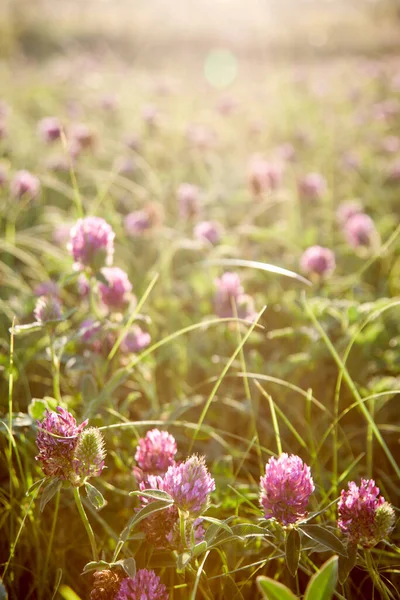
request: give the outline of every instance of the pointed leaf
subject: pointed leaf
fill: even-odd
[[[347,549],[348,556],[344,557],[340,556],[339,559],[339,564],[338,577],[340,584],[344,584],[347,578],[351,571],[354,567],[356,563],[357,555],[357,544],[348,544]]]
[[[324,563],[319,571],[312,576],[306,589],[304,600],[331,600],[337,583],[338,573],[338,556],[334,556]]]
[[[233,535],[233,531],[232,530],[226,522],[215,518],[206,516],[202,516],[203,520],[217,525],[222,529],[223,529],[231,535]]]
[[[45,414],[46,409],[48,409],[48,403],[43,399],[33,398],[31,402],[28,407],[28,412],[32,419],[36,421],[37,420],[42,420]]]
[[[88,499],[96,510],[99,510],[104,507],[107,503],[100,491],[88,482],[85,482],[85,487]]]
[[[84,566],[82,573],[84,574],[93,571],[98,570],[102,570],[110,568],[110,564],[103,560],[99,560],[101,561],[91,561]]]
[[[129,557],[129,558],[122,559],[116,562],[117,563],[112,563],[112,565],[118,565],[122,567],[127,575],[132,578],[134,578],[136,574],[136,562],[134,558],[133,557]]]
[[[129,493],[130,496],[140,496],[156,500],[161,500],[168,503],[173,503],[174,501],[172,497],[168,493],[163,490],[155,490],[150,489],[142,491],[136,490]]]
[[[177,571],[182,573],[185,569],[185,568],[192,558],[192,554],[190,550],[186,550],[188,551],[185,551],[181,554],[177,556],[176,563]]]
[[[291,529],[287,535],[285,547],[286,561],[287,566],[290,573],[293,577],[296,575],[298,568],[300,556],[301,544],[299,532],[295,529]]]
[[[53,479],[46,485],[42,493],[40,501],[40,512],[42,512],[47,504],[53,497],[62,487],[62,480],[58,479]]]
[[[206,551],[208,546],[206,541],[204,540],[195,545],[192,549],[192,557],[194,558],[202,554]]]
[[[28,496],[39,486],[43,485],[43,484],[46,480],[46,478],[41,478],[43,479],[38,480],[31,485],[26,492],[25,495]]]
[[[327,529],[319,525],[308,525],[300,525],[299,528],[304,534],[342,556],[347,556],[347,552],[345,547],[339,538]]]
[[[205,261],[207,264],[214,265],[242,267],[248,267],[270,272],[292,278],[309,286],[313,284],[304,277],[290,270],[273,265],[272,264],[249,260],[230,258],[223,258],[221,259],[214,259]]]
[[[291,591],[291,590],[284,585],[270,578],[263,576],[258,576],[257,579],[257,585],[262,595],[265,600],[297,600],[297,598]]]
[[[234,534],[242,538],[251,537],[261,537],[270,536],[269,532],[262,527],[254,524],[248,523],[243,523],[232,526],[232,530]]]

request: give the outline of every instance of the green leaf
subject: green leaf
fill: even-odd
[[[102,560],[98,561],[91,561],[84,566],[82,574],[97,570],[102,570],[110,568],[110,563],[109,563],[105,561]]]
[[[43,399],[33,398],[31,402],[28,407],[28,412],[34,421],[38,420],[42,420],[44,417],[46,409],[48,409],[48,403]]]
[[[339,556],[338,576],[339,582],[343,585],[347,579],[351,571],[354,567],[356,563],[357,555],[357,544],[348,544],[347,549],[348,557]]]
[[[189,563],[192,558],[192,554],[190,550],[186,550],[188,551],[185,551],[181,554],[177,556],[176,563],[177,571],[181,573],[185,570],[186,565]]]
[[[224,521],[211,517],[206,516],[202,516],[203,520],[219,526],[222,530],[223,529],[231,535],[233,535],[233,532],[230,526]]]
[[[305,535],[325,546],[329,549],[337,553],[342,556],[347,556],[347,552],[345,547],[339,538],[335,535],[325,528],[319,525],[311,524],[304,525],[300,525],[299,528]]]
[[[299,563],[301,546],[300,535],[297,529],[291,529],[287,535],[285,547],[286,561],[287,566],[290,573],[293,577],[296,575],[298,568]]]
[[[208,546],[206,541],[204,540],[195,545],[192,549],[192,557],[194,558],[202,554],[207,550]]]
[[[45,487],[42,493],[40,501],[40,512],[42,512],[47,504],[53,497],[61,488],[63,482],[59,479],[52,479]]]
[[[129,577],[134,578],[136,574],[136,562],[134,558],[133,557],[129,557],[129,558],[122,559],[116,562],[117,563],[112,563],[112,566],[117,565],[121,566],[125,572]]]
[[[338,556],[334,556],[324,563],[319,571],[312,576],[306,589],[304,600],[331,600],[337,583],[338,573]]]
[[[42,479],[35,481],[28,489],[25,494],[27,496],[28,496],[33,493],[33,492],[37,487],[42,485],[46,480],[46,478],[42,478]]]
[[[102,508],[106,505],[106,501],[100,491],[88,482],[85,482],[85,487],[88,499],[96,510],[100,510]]]
[[[97,384],[95,378],[91,374],[87,374],[82,378],[81,389],[82,400],[85,404],[90,402],[97,397],[99,393]]]
[[[142,520],[146,518],[151,514],[169,508],[171,504],[169,501],[167,504],[165,500],[158,500],[151,503],[144,507],[137,513],[133,517],[126,528],[122,532],[120,538],[121,541],[125,542],[128,538],[132,529],[138,525]]]
[[[128,494],[131,496],[140,496],[156,500],[162,500],[172,504],[174,501],[172,497],[168,493],[163,490],[156,490],[148,489],[143,491],[137,490],[133,491]]]
[[[291,590],[284,585],[270,578],[264,576],[260,576],[256,579],[258,588],[262,595],[265,600],[298,600],[296,596],[291,592]]]
[[[232,529],[233,533],[239,537],[243,538],[250,537],[270,537],[270,533],[261,526],[249,523],[243,523],[239,524],[233,526]]]
[[[18,325],[14,326],[13,330],[16,335],[22,333],[27,333],[41,329],[45,326],[45,324],[40,322],[33,322],[23,325]],[[10,333],[12,330],[12,328],[9,328]]]

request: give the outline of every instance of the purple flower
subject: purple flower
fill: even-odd
[[[93,147],[95,143],[95,136],[93,132],[86,124],[80,123],[75,123],[70,129],[68,133],[71,142],[71,146],[76,149],[77,155],[83,149],[88,149]]]
[[[96,337],[101,330],[102,329],[101,325],[98,321],[94,321],[91,317],[82,322],[79,328],[79,334],[83,342],[87,343],[93,340],[92,338]]]
[[[8,179],[7,171],[5,166],[4,165],[0,163],[0,189],[7,183]],[[1,134],[0,137],[1,139]]]
[[[269,162],[259,155],[255,155],[250,161],[249,170],[249,181],[252,192],[256,195],[258,195],[276,190],[281,185],[283,172],[282,165],[279,163]]]
[[[56,117],[46,117],[40,121],[38,125],[38,129],[39,133],[45,142],[49,143],[53,142],[57,140],[61,137],[62,127],[61,121]]]
[[[302,197],[313,200],[319,199],[326,193],[327,189],[327,184],[325,178],[321,174],[317,173],[309,173],[302,178],[298,183],[298,187],[299,193]]]
[[[102,302],[110,309],[122,309],[127,305],[132,287],[127,275],[123,270],[118,267],[104,267],[101,271],[101,273],[107,281],[107,284],[100,282],[99,285],[99,290]]]
[[[146,473],[159,475],[165,473],[169,467],[175,463],[174,457],[177,451],[177,445],[173,436],[166,431],[161,431],[157,429],[152,429],[147,432],[144,438],[140,438],[136,451],[135,458],[139,467]]]
[[[377,237],[377,233],[375,225],[372,219],[364,213],[360,213],[352,216],[344,225],[344,233],[349,244],[354,248],[358,248],[361,246],[371,246],[374,241]]]
[[[45,416],[42,422],[37,421],[38,432],[36,442],[39,452],[36,458],[41,464],[42,470],[46,476],[68,480],[71,476],[73,455],[78,442],[78,437],[86,426],[88,422],[87,420],[78,426],[74,417],[65,409],[61,407],[57,407],[57,413],[52,411],[46,410]]]
[[[90,216],[83,219],[79,219],[75,225],[71,228],[68,249],[76,262],[78,268],[87,267],[97,270],[106,264],[108,265],[112,264],[114,249],[114,239],[115,235],[110,225],[103,218]]]
[[[144,349],[149,345],[151,341],[151,337],[149,333],[144,331],[138,326],[134,325],[130,331],[126,334],[121,344],[121,351],[127,353],[134,353],[139,352]]]
[[[10,183],[10,188],[11,194],[14,198],[21,199],[22,197],[26,198],[33,199],[39,194],[40,188],[40,183],[39,179],[28,171],[22,170],[16,173]]]
[[[114,600],[169,600],[169,595],[166,586],[162,584],[160,578],[152,571],[145,569],[140,569],[136,574],[134,578],[129,577],[122,580],[120,588]]]
[[[208,242],[214,245],[218,244],[220,240],[221,234],[221,228],[219,224],[215,222],[209,221],[203,221],[195,225],[194,231],[194,235],[197,239]]]
[[[274,518],[283,525],[287,525],[292,524],[305,516],[309,498],[314,490],[314,486],[309,467],[303,462],[299,456],[283,453],[277,458],[271,458],[266,465],[265,476],[260,478],[260,503],[263,508],[266,519]]]
[[[146,231],[151,228],[151,224],[152,225],[150,216],[146,210],[138,210],[130,213],[125,217],[124,222],[125,229],[128,235],[134,237],[142,235]]]
[[[181,217],[188,219],[193,217],[197,215],[199,211],[200,191],[198,187],[192,184],[188,183],[181,183],[177,191],[177,196],[179,204],[179,210]]]
[[[301,269],[309,274],[319,276],[326,276],[330,274],[334,271],[336,265],[334,253],[329,249],[317,245],[308,248],[303,254],[300,260]]]
[[[220,278],[216,280],[217,288],[214,300],[214,308],[215,312],[219,317],[224,318],[234,317],[237,313],[238,318],[245,319],[251,319],[255,316],[254,303],[252,298],[245,294],[239,277],[236,273],[226,272]],[[234,304],[236,307],[236,313],[234,309]]]
[[[346,534],[350,543],[359,544],[364,547],[373,547],[388,535],[393,528],[394,522],[394,511],[390,504],[386,502],[383,496],[379,496],[380,490],[375,484],[375,481],[362,479],[360,488],[353,482],[349,482],[348,486],[348,490],[342,490],[340,500],[338,504],[338,525],[342,532]]]
[[[336,212],[336,216],[338,221],[340,225],[344,226],[350,218],[354,216],[363,212],[363,208],[361,202],[357,200],[349,200],[351,201],[344,202],[340,204]]]
[[[156,106],[149,104],[142,107],[142,118],[146,125],[151,129],[155,128],[159,123],[159,112]]]
[[[88,478],[100,476],[104,467],[106,453],[104,445],[104,440],[101,431],[95,427],[89,427],[80,433],[74,452],[72,460],[74,469],[77,479],[74,483],[80,485]]]
[[[62,314],[61,309],[61,304],[59,300],[56,296],[52,295],[39,297],[36,303],[34,311],[34,316],[37,322],[44,323],[51,321],[59,320]]]
[[[178,508],[189,513],[193,516],[197,516],[206,510],[209,504],[209,496],[211,492],[215,490],[215,482],[208,471],[205,462],[204,458],[193,455],[184,462],[180,464],[174,464],[169,467],[163,479],[163,489],[170,494]]]
[[[396,136],[387,136],[382,140],[381,147],[383,151],[389,154],[394,154],[400,151],[400,138]]]
[[[60,297],[60,290],[58,284],[52,280],[48,280],[38,284],[33,290],[33,294],[38,297],[41,296],[53,296]]]
[[[388,167],[388,180],[393,183],[396,183],[400,181],[400,159],[395,161]]]
[[[200,124],[191,124],[188,128],[187,133],[187,137],[192,146],[201,151],[209,150],[215,143],[215,133],[212,129],[207,126]]]

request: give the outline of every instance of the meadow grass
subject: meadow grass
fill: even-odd
[[[337,524],[337,501],[347,482],[374,479],[388,502],[398,506],[399,486],[398,438],[400,273],[400,64],[394,57],[371,62],[364,59],[268,67],[238,60],[238,74],[227,90],[215,89],[198,68],[154,72],[128,66],[115,57],[83,56],[57,57],[43,65],[19,64],[18,74],[2,65],[4,134],[0,144],[4,181],[0,186],[1,426],[1,556],[3,585],[10,599],[89,598],[95,570],[132,573],[132,565],[156,571],[172,600],[210,598],[399,598],[399,527],[371,548],[353,548]],[[177,442],[179,462],[194,454],[203,456],[215,484],[209,507],[203,513],[204,540],[187,539],[184,510],[180,512],[180,544],[176,548],[156,547],[146,539],[145,518],[161,520],[171,507],[171,496],[160,490],[138,495],[135,453],[139,440],[152,428],[170,432]],[[101,475],[79,485],[43,476],[35,441],[46,409],[65,408],[81,423],[85,418],[104,435],[107,454]],[[102,302],[101,286],[106,284],[104,272],[92,269],[84,294],[67,245],[70,228],[83,216],[102,216],[115,232],[114,264],[127,272],[135,299],[115,311]],[[295,453],[310,467],[315,486],[306,513],[293,527],[265,517],[259,501],[260,479],[271,456]],[[352,246],[336,214],[339,205],[356,197],[375,225],[374,234],[367,242]],[[43,324],[34,317],[36,286],[50,280],[58,284],[63,317]],[[317,244],[334,252],[336,267],[321,273],[303,270],[302,252]],[[216,279],[230,271],[239,274],[243,290],[220,310]],[[41,191],[33,198],[13,195],[12,181],[22,168],[39,178]],[[48,115],[59,117],[63,126],[62,138],[50,145],[37,133],[38,122]],[[253,166],[256,153],[281,174],[277,184],[262,178],[263,190],[255,190]],[[181,207],[176,192],[184,181],[198,186],[198,204],[188,212]],[[205,220],[219,223],[220,237],[214,244],[193,234],[196,224]],[[124,217],[139,209],[151,216],[147,229],[130,235]],[[309,172],[323,175],[325,183],[314,195],[302,192],[301,182]],[[137,350],[127,348],[127,336],[139,326],[152,340]],[[75,124],[86,123],[91,135],[86,148],[73,146]],[[98,326],[94,338],[85,339],[84,321],[90,317]]]

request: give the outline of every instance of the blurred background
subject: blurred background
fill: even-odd
[[[91,52],[116,53],[125,60],[164,65],[172,61],[198,57],[215,46],[234,50],[239,56],[258,60],[278,57],[301,58],[305,56],[317,59],[328,54],[358,53],[372,55],[400,50],[400,0],[190,0],[172,3],[167,0],[85,0],[1,0],[0,5],[0,53],[3,58],[22,54],[27,57],[43,59],[57,53]]]

